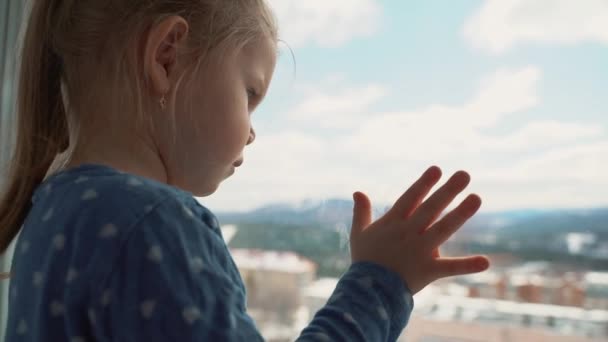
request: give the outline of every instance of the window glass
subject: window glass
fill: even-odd
[[[483,274],[445,279],[416,294],[414,314],[402,337],[410,341],[470,341],[474,335],[489,341],[586,341],[608,339],[607,297],[608,291],[608,121],[605,91],[608,87],[608,5],[601,1],[522,1],[512,0],[438,1],[392,1],[376,0],[311,2],[274,0],[284,40],[277,70],[267,99],[252,118],[258,139],[246,149],[244,166],[216,194],[200,201],[219,214],[221,222],[237,230],[228,245],[232,248],[256,250],[262,260],[275,251],[290,251],[317,265],[312,270],[293,264],[291,271],[310,278],[310,282],[298,281],[298,295],[307,316],[294,309],[294,324],[284,333],[286,341],[294,336],[332,292],[335,281],[349,265],[348,234],[352,212],[351,193],[362,190],[371,198],[377,217],[431,164],[442,166],[445,177],[460,169],[468,170],[473,179],[468,191],[478,193],[483,200],[482,210],[442,248],[443,255],[489,254],[493,267]],[[262,292],[270,286],[262,276],[252,292]],[[260,327],[270,335],[279,330],[261,323]],[[258,307],[266,318],[272,310]],[[277,259],[275,269],[287,265]]]

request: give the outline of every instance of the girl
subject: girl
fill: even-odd
[[[4,251],[20,231],[12,266],[7,341],[252,341],[263,340],[246,310],[245,287],[223,239],[215,216],[192,196],[208,196],[243,163],[243,149],[256,139],[249,117],[262,100],[271,81],[276,59],[277,27],[265,0],[35,0],[32,7],[22,52],[18,101],[18,135],[8,181],[0,206],[0,253]],[[490,265],[486,257],[441,258],[437,248],[477,211],[482,201],[474,194],[436,222],[439,215],[470,182],[466,172],[459,172],[429,198],[422,201],[441,177],[439,168],[431,167],[380,219],[372,223],[370,199],[356,191],[350,246],[352,262],[327,304],[301,334],[300,341],[395,341],[405,326],[413,307],[413,295],[440,277],[483,271]]]

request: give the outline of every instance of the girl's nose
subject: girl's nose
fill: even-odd
[[[250,132],[249,140],[247,141],[247,145],[248,145],[254,142],[255,138],[256,138],[256,134],[254,129],[252,128],[254,127],[251,127]]]

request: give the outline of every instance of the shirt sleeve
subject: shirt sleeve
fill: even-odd
[[[120,249],[121,253],[109,275],[99,284],[95,284],[88,317],[96,341],[145,341],[150,342],[175,341],[262,341],[261,337],[253,321],[245,311],[244,291],[226,270],[226,258],[227,250],[220,237],[201,221],[190,217],[171,217],[164,212],[153,214],[131,232]]]
[[[297,341],[396,341],[407,323],[414,305],[413,298],[406,285],[397,274],[379,265],[368,262],[359,262],[353,264],[340,280],[335,290],[325,306],[317,312],[311,323],[302,332]]]

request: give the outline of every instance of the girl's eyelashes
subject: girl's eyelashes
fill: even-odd
[[[248,98],[251,100],[256,100],[258,96],[258,93],[252,88],[248,88],[247,91]]]
[[[258,105],[261,99],[259,93],[253,88],[249,88],[247,89],[248,103],[251,110],[252,111]]]

